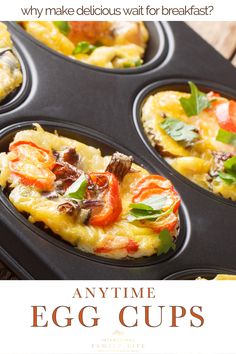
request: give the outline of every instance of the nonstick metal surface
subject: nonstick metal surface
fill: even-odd
[[[0,114],[0,151],[6,150],[16,131],[32,126],[32,122],[38,122],[47,130],[57,130],[62,135],[73,137],[88,144],[101,148],[103,154],[119,151],[134,155],[136,162],[143,164],[150,172],[159,173],[170,179],[180,194],[182,199],[180,236],[177,241],[177,250],[160,257],[155,256],[136,260],[111,260],[83,253],[44,232],[27,221],[10,203],[4,193],[0,195],[1,222],[0,229],[0,253],[4,261],[22,278],[33,279],[165,279],[173,274],[191,269],[229,269],[236,272],[236,204],[213,195],[190,182],[171,168],[149,145],[143,134],[139,122],[139,108],[149,93],[162,88],[185,88],[188,80],[198,83],[204,88],[214,88],[230,97],[236,97],[236,69],[182,22],[173,23],[147,23],[151,35],[151,39],[146,58],[147,63],[141,68],[116,71],[89,66],[65,57],[47,48],[35,40],[16,24],[12,23],[8,24],[21,59],[27,69],[25,73],[28,95],[11,109]]]

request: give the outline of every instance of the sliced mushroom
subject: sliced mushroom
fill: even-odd
[[[79,156],[76,151],[75,148],[66,148],[61,154],[61,160],[64,162],[68,163],[68,164],[76,166],[79,160]]]
[[[66,214],[72,216],[78,216],[78,215],[80,211],[80,205],[71,201],[66,201],[63,203],[59,204],[57,208],[60,213]]]
[[[106,168],[106,172],[109,172],[114,174],[120,182],[124,179],[124,178],[131,170],[132,165],[133,161],[133,157],[131,156],[127,156],[118,152],[115,152],[112,156],[110,162]]]
[[[81,203],[74,201],[70,201],[68,200],[63,203],[59,204],[57,208],[60,213],[66,214],[72,217],[73,217],[74,221],[80,224],[87,224],[90,218],[92,212],[91,209],[85,209],[81,207]]]

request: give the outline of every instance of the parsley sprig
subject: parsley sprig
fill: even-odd
[[[70,30],[69,24],[68,21],[55,21],[53,22],[56,27],[58,28],[61,33],[67,36]]]
[[[159,235],[159,238],[161,242],[160,246],[159,246],[157,251],[157,255],[166,254],[170,249],[175,250],[176,248],[176,246],[174,242],[173,243],[173,238],[170,233],[167,229],[165,229],[161,231]]]
[[[78,43],[77,44],[73,52],[73,55],[80,54],[86,54],[90,55],[99,45],[93,45],[86,41],[82,41]]]
[[[173,139],[179,143],[186,147],[190,146],[199,138],[199,134],[196,132],[196,128],[193,125],[187,124],[175,118],[173,118],[167,117],[160,125],[162,129],[164,129],[167,134]]]
[[[200,91],[194,83],[190,81],[189,83],[188,81],[189,87],[190,85],[191,94],[189,98],[182,97],[180,98],[180,102],[185,112],[188,117],[194,116],[200,113],[205,109],[210,107],[210,102],[206,94]]]
[[[234,133],[229,131],[223,130],[225,129],[220,128],[216,137],[216,140],[226,144],[233,145],[231,146],[236,146],[236,133]]]

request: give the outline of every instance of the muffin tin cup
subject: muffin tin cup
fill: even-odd
[[[102,72],[122,74],[131,74],[140,73],[144,71],[149,70],[160,65],[166,56],[168,52],[168,45],[167,35],[164,30],[162,24],[158,22],[144,22],[150,36],[145,53],[143,60],[144,60],[144,64],[141,66],[136,68],[116,69],[117,68],[112,69],[99,67],[81,62],[69,57],[67,57],[60,53],[48,47],[39,41],[36,40],[22,28],[16,23],[11,23],[12,28],[22,33],[39,46],[50,52],[51,54],[56,55],[60,57],[64,60],[72,61],[83,67],[102,71]]]
[[[40,237],[56,247],[64,251],[64,262],[70,262],[70,255],[73,255],[77,257],[81,267],[83,270],[83,258],[89,260],[94,268],[94,273],[96,273],[97,263],[103,263],[108,266],[123,267],[142,267],[163,262],[179,252],[184,242],[186,233],[186,227],[183,207],[180,212],[181,226],[179,235],[176,242],[176,250],[165,255],[139,258],[140,259],[132,259],[116,260],[98,256],[83,252],[66,243],[58,237],[51,235],[28,222],[14,207],[9,201],[6,195],[1,190],[0,194],[0,198],[2,213],[3,215],[5,208],[11,215],[7,221],[8,222],[13,233],[16,227],[19,231],[22,225],[29,230],[25,233],[25,237],[28,238],[32,237],[32,233],[36,237]],[[130,152],[98,133],[90,129],[71,124],[59,122],[40,121],[41,126],[47,131],[53,132],[57,131],[60,136],[64,136],[81,142],[94,147],[98,148],[102,151],[102,155],[110,155],[116,151],[119,151],[130,156]],[[35,121],[30,122],[22,122],[6,128],[0,132],[0,147],[1,151],[8,151],[8,146],[18,131],[26,129],[33,129],[32,125]],[[150,170],[151,168],[145,161],[134,155],[135,162]],[[2,218],[2,223],[5,224],[5,218]],[[40,253],[36,256],[40,257]]]
[[[1,151],[7,150],[7,146],[16,131],[32,126],[32,122],[38,122],[47,130],[58,130],[61,135],[72,137],[101,149],[103,154],[110,153],[116,150],[133,155],[137,163],[142,164],[152,173],[160,174],[170,179],[183,199],[180,211],[181,227],[176,250],[160,257],[155,256],[133,260],[112,260],[87,254],[81,252],[43,232],[35,226],[30,224],[10,203],[2,192],[0,197],[1,219],[0,243],[4,252],[0,251],[4,259],[14,259],[15,263],[19,264],[18,271],[22,278],[49,279],[120,279],[147,280],[164,279],[172,274],[190,269],[236,269],[235,205],[198,188],[189,181],[179,175],[149,149],[138,131],[133,118],[133,106],[137,107],[137,97],[144,89],[146,98],[146,88],[154,88],[156,84],[169,81],[184,84],[189,79],[197,83],[202,81],[204,86],[217,80],[221,92],[228,92],[233,98],[236,72],[232,66],[183,23],[158,23],[163,29],[166,52],[161,62],[156,62],[151,65],[129,71],[104,70],[77,62],[52,51],[32,38],[14,23],[10,25],[12,33],[19,43],[25,57],[30,57],[29,65],[32,79],[32,87],[28,98],[17,109],[0,114],[0,139]],[[196,54],[195,47],[199,48]]]
[[[205,194],[209,197],[215,199],[219,200],[224,203],[236,207],[236,203],[230,200],[228,200],[218,195],[216,195],[205,189],[199,186],[195,183],[191,181],[170,166],[161,155],[154,146],[152,146],[145,132],[141,121],[142,111],[143,106],[150,95],[154,95],[159,92],[166,91],[172,91],[189,92],[189,87],[188,82],[193,80],[192,78],[186,78],[184,79],[176,79],[162,80],[155,83],[149,85],[140,92],[136,98],[134,103],[133,110],[133,117],[135,126],[141,139],[148,149],[158,161],[158,164],[162,164],[166,168],[174,175],[182,181],[192,185],[192,187]],[[219,93],[224,97],[235,100],[236,98],[236,91],[233,90],[213,82],[195,80],[193,81],[201,91],[206,93],[212,91]]]

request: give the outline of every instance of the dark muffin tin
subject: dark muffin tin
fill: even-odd
[[[140,108],[147,95],[160,89],[171,88],[185,90],[187,81],[192,80],[205,89],[215,89],[230,97],[236,97],[236,69],[182,22],[163,23],[147,22],[147,26],[151,37],[143,67],[124,70],[110,70],[87,65],[56,53],[34,39],[15,23],[7,23],[21,59],[24,63],[24,79],[27,84],[27,95],[15,106],[0,115],[0,151],[7,151],[9,143],[17,131],[31,127],[33,122],[38,122],[47,130],[52,131],[56,129],[61,135],[75,138],[89,145],[101,148],[103,154],[111,153],[117,150],[134,156],[136,162],[141,164],[151,172],[161,174],[170,179],[182,197],[182,204],[180,212],[181,225],[175,251],[159,257],[155,256],[133,260],[114,260],[91,255],[75,249],[58,238],[46,233],[35,225],[31,225],[11,204],[4,192],[0,194],[1,223],[0,244],[0,254],[4,262],[20,277],[26,279],[164,279],[180,279],[182,271],[186,280],[185,271],[190,271],[194,278],[198,276],[195,270],[202,269],[198,274],[216,274],[207,271],[213,269],[236,271],[236,221],[235,216],[236,204],[205,191],[171,169],[150,145],[143,133],[139,120]]]

